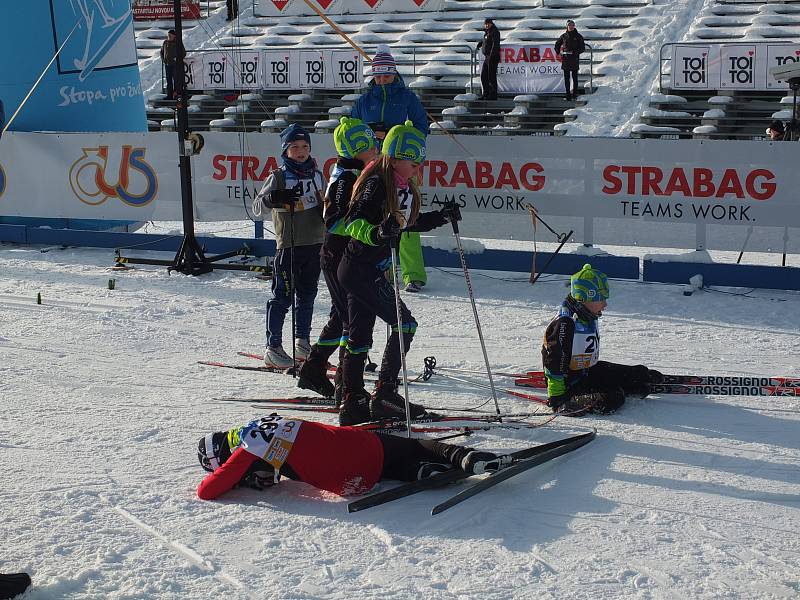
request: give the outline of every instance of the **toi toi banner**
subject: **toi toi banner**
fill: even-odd
[[[736,89],[764,91],[774,89],[786,89],[787,83],[776,81],[769,73],[770,68],[788,63],[800,63],[800,44],[774,43],[745,43],[727,44],[673,44],[672,50],[671,88],[676,89],[698,89],[717,90]]]
[[[189,89],[232,89],[247,90],[270,89],[350,89],[363,87],[362,56],[353,50],[327,50],[248,51],[216,51],[190,54],[186,63],[186,84]]]
[[[565,89],[561,64],[552,45],[533,45],[503,44],[500,50],[500,61],[497,73],[498,91],[502,93],[564,93]]]
[[[110,0],[52,0],[48,2],[4,2],[0,11],[0,53],[7,58],[0,62],[0,93],[8,119],[24,103],[11,126],[11,130],[24,131],[44,130],[55,131],[146,131],[146,122],[134,38],[133,21],[129,3]],[[38,84],[37,80],[55,54],[59,53]]]

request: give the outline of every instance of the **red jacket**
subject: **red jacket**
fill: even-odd
[[[320,489],[344,496],[365,493],[379,481],[384,461],[383,447],[378,437],[372,432],[350,427],[341,427],[308,421],[303,421],[286,462],[298,476],[300,480]],[[214,499],[234,487],[258,458],[240,446],[221,467],[204,478],[197,490],[198,496],[205,500]]]

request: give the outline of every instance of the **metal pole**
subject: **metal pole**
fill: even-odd
[[[476,326],[482,350],[490,386],[498,417],[501,413],[491,370],[485,343],[476,306],[471,280],[467,266],[465,256],[460,238],[459,232],[458,221],[454,219],[451,223],[456,241],[469,296]]]
[[[391,241],[390,245],[394,284],[397,325],[403,375],[404,394],[406,414],[407,433],[407,437],[411,438],[411,432],[410,405],[408,387],[408,377],[405,353],[405,346],[402,327],[401,302],[399,284],[401,276],[397,251],[397,246],[399,243],[399,237],[395,237]]]

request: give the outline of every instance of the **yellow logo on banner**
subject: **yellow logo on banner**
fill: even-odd
[[[83,148],[83,155],[71,165],[69,176],[71,189],[78,199],[87,204],[98,205],[110,198],[117,198],[127,205],[138,207],[145,206],[155,199],[158,188],[158,180],[154,168],[144,160],[146,148],[135,148],[129,145],[123,145],[116,183],[107,182],[106,172],[108,165],[109,146],[101,146],[94,148]],[[135,177],[137,186],[132,183],[131,170],[139,173],[141,177]]]
[[[5,173],[3,169],[2,164],[0,164],[0,197],[2,197],[6,187],[6,180]]]

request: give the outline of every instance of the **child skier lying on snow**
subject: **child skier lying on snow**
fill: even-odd
[[[211,500],[240,485],[261,489],[277,483],[281,475],[342,496],[366,493],[381,479],[412,481],[455,466],[473,474],[496,470],[507,457],[432,440],[412,439],[373,432],[351,427],[341,427],[310,421],[283,418],[274,413],[225,432],[210,433],[199,441],[198,458],[202,467],[210,472],[198,486],[197,492],[200,499]]]
[[[663,382],[663,375],[642,365],[631,366],[599,361],[599,331],[597,319],[601,316],[609,297],[608,276],[587,264],[570,278],[571,288],[558,313],[546,328],[542,350],[544,372],[547,379],[548,403],[554,411],[570,416],[580,416],[589,412],[609,415],[623,405],[626,395],[637,395],[644,398],[649,392],[649,384]]]

